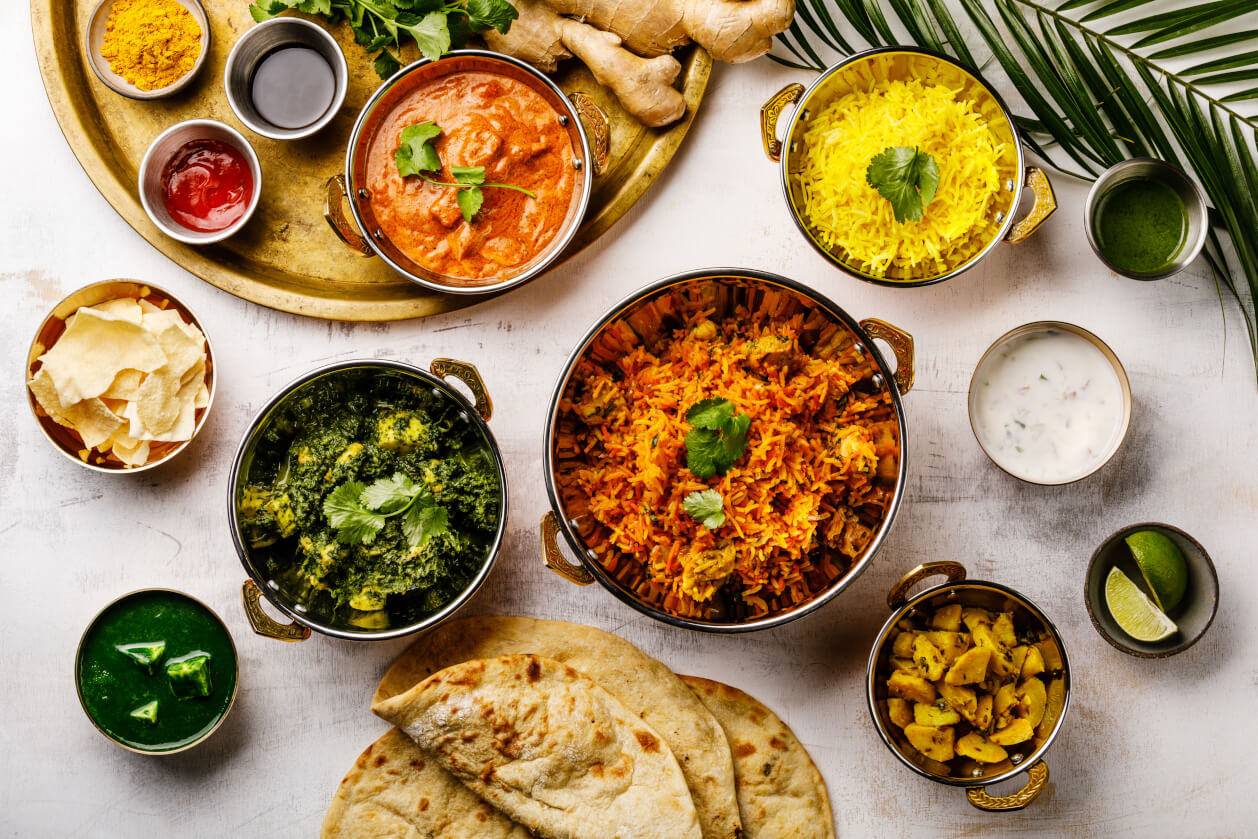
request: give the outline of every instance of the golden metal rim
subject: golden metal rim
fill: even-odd
[[[280,311],[330,320],[379,322],[433,316],[491,299],[493,295],[471,297],[433,294],[403,281],[378,288],[370,285],[355,287],[351,292],[326,284],[321,288],[298,288],[284,271],[243,264],[233,254],[215,246],[188,246],[167,238],[150,222],[139,202],[136,184],[126,177],[107,138],[96,127],[94,102],[75,93],[75,88],[91,84],[77,27],[53,6],[62,0],[30,0],[32,35],[41,76],[54,117],[79,164],[102,196],[143,239],[184,269],[228,294]],[[551,266],[552,271],[598,239],[631,209],[670,162],[691,127],[709,80],[712,60],[704,49],[691,45],[676,54],[683,67],[683,95],[687,108],[684,118],[661,133],[625,177],[625,187],[584,221],[568,248]]]
[[[205,741],[221,727],[234,707],[239,689],[239,653],[227,625],[215,611],[201,600],[180,590],[162,587],[153,587],[133,590],[122,595],[109,602],[96,613],[85,628],[76,647],[74,674],[76,694],[84,714],[102,736],[118,747],[134,753],[149,756],[164,756],[176,754],[186,751]],[[231,645],[235,675],[232,694],[226,707],[213,726],[196,739],[175,749],[165,750],[147,750],[134,747],[120,741],[104,730],[84,703],[79,675],[79,666],[84,642],[99,619],[110,609],[123,601],[135,596],[154,592],[165,592],[183,597],[202,607],[218,622]]]
[[[103,474],[135,474],[144,472],[166,463],[187,449],[206,424],[212,410],[217,389],[218,373],[213,348],[208,334],[192,309],[168,291],[153,284],[130,278],[117,278],[95,282],[79,288],[63,297],[40,323],[31,341],[23,370],[22,382],[31,414],[44,437],[57,451],[81,467]],[[56,312],[68,301],[92,289],[117,285],[133,285],[136,289],[147,288],[152,293],[167,299],[169,303],[187,315],[205,338],[207,375],[208,402],[195,423],[191,437],[160,458],[135,467],[108,468],[82,460],[77,454],[68,450],[52,436],[37,410],[37,401],[26,383],[31,376],[31,368],[37,359],[36,349],[41,335],[52,319],[64,320],[64,316],[57,316]]]

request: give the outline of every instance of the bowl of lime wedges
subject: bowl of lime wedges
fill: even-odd
[[[1087,571],[1085,600],[1093,626],[1106,641],[1124,653],[1143,658],[1164,658],[1182,652],[1197,642],[1211,626],[1218,607],[1219,585],[1213,562],[1201,544],[1182,530],[1166,524],[1151,522],[1131,525],[1114,533],[1094,552]]]

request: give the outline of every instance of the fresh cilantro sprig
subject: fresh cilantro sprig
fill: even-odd
[[[429,177],[425,172],[440,171],[443,164],[432,143],[443,131],[435,122],[427,121],[410,125],[403,130],[394,157],[399,174],[403,177],[416,176],[433,185],[457,189],[456,199],[464,220],[470,223],[483,204],[484,198],[481,187],[513,189],[536,200],[536,194],[519,186],[497,183],[485,183],[485,170],[483,166],[473,167],[451,166],[450,171],[456,183],[445,183]]]
[[[708,530],[714,530],[723,525],[726,519],[723,504],[723,497],[720,492],[714,489],[690,492],[683,500],[683,508],[690,515],[701,522]]]
[[[426,487],[416,484],[403,473],[394,473],[391,477],[378,479],[368,486],[356,481],[345,482],[324,499],[323,510],[339,541],[345,544],[371,545],[388,519],[402,515],[401,528],[411,550],[417,550],[425,546],[432,537],[448,531],[448,514],[446,509],[436,504],[435,496]]]
[[[751,419],[747,414],[737,414],[735,406],[728,400],[720,398],[703,399],[687,410],[686,419],[694,428],[686,436],[684,441],[687,451],[687,466],[694,475],[701,478],[723,475],[745,451]]]
[[[255,21],[266,20],[290,9],[308,14],[325,16],[331,23],[346,19],[352,29],[356,43],[366,48],[367,54],[379,52],[374,62],[374,69],[381,78],[387,78],[400,69],[401,64],[389,47],[396,51],[408,37],[416,43],[425,58],[435,60],[454,48],[462,47],[471,34],[494,29],[505,35],[519,11],[507,0],[379,0],[256,0],[248,8]]]
[[[931,155],[914,147],[890,147],[874,157],[866,170],[866,182],[891,203],[895,219],[898,223],[922,221],[925,207],[934,199],[940,181],[940,171],[937,163]]]

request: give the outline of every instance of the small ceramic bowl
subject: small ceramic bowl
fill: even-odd
[[[29,389],[25,387],[28,405],[46,439],[62,454],[80,466],[98,472],[112,474],[132,474],[144,472],[172,459],[186,448],[206,424],[213,406],[217,379],[214,354],[208,333],[188,307],[168,292],[154,286],[132,280],[108,280],[83,287],[64,298],[45,318],[38,328],[28,353],[23,381],[28,381],[40,368],[39,356],[54,345],[65,329],[65,321],[81,307],[92,306],[119,298],[144,298],[161,308],[172,308],[178,311],[185,321],[197,327],[206,338],[205,384],[209,392],[208,405],[197,410],[191,440],[168,443],[153,443],[149,459],[141,466],[129,467],[112,457],[107,457],[94,450],[87,452],[77,432],[56,422],[44,412]]]
[[[1122,652],[1141,658],[1165,658],[1181,652],[1194,645],[1210,627],[1218,609],[1219,587],[1217,573],[1210,557],[1201,544],[1183,531],[1167,524],[1148,522],[1124,527],[1106,539],[1093,554],[1087,570],[1085,590],[1085,602],[1094,628],[1109,643]],[[1146,589],[1143,577],[1124,540],[1129,534],[1142,530],[1152,530],[1164,534],[1180,548],[1187,565],[1189,581],[1183,601],[1167,615],[1179,626],[1179,632],[1160,642],[1150,643],[1138,641],[1125,633],[1111,617],[1105,598],[1105,581],[1111,568],[1117,566],[1142,589]]]
[[[1204,196],[1194,181],[1180,168],[1164,161],[1150,158],[1136,158],[1124,161],[1108,169],[1095,181],[1086,199],[1084,215],[1088,241],[1097,257],[1111,270],[1128,278],[1145,281],[1162,279],[1176,274],[1196,259],[1203,247],[1209,231],[1208,207]],[[1187,229],[1184,242],[1164,269],[1150,273],[1135,273],[1116,266],[1103,252],[1096,229],[1096,215],[1102,205],[1104,197],[1117,187],[1132,180],[1152,180],[1166,185],[1174,191],[1183,203],[1186,215]]]
[[[194,245],[210,244],[228,238],[247,224],[256,209],[262,189],[262,174],[259,160],[251,145],[238,131],[223,123],[205,119],[194,119],[175,124],[160,134],[151,144],[143,157],[139,171],[138,186],[142,205],[149,218],[162,232],[178,241]],[[206,139],[219,141],[235,148],[245,159],[249,166],[253,181],[252,194],[244,214],[233,224],[222,230],[210,232],[195,231],[178,223],[167,209],[163,194],[162,176],[164,167],[179,149],[189,142]]]
[[[344,101],[348,85],[348,67],[343,52],[334,38],[323,28],[305,19],[289,17],[280,17],[261,22],[246,31],[234,45],[228,57],[224,73],[225,89],[229,104],[236,115],[249,129],[262,136],[278,140],[291,140],[310,136],[324,127],[335,117]],[[327,63],[333,74],[334,88],[332,100],[323,115],[310,124],[295,128],[287,128],[276,125],[260,114],[253,101],[251,90],[255,74],[262,61],[276,51],[287,47],[306,47],[318,53]]]
[[[191,69],[171,84],[164,87],[150,90],[141,89],[114,72],[109,63],[101,54],[101,48],[110,12],[116,0],[101,0],[91,14],[85,34],[85,54],[94,73],[103,84],[121,95],[138,100],[153,100],[170,96],[185,88],[197,75],[205,63],[211,44],[211,30],[207,16],[200,0],[176,0],[191,13],[201,29],[201,50]]]

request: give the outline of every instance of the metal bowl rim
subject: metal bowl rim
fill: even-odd
[[[1025,772],[1045,755],[1060,731],[1066,717],[1070,702],[1071,686],[1070,662],[1059,630],[1036,603],[1017,590],[999,583],[978,579],[966,579],[961,581],[941,583],[924,589],[891,614],[878,632],[867,663],[866,686],[867,706],[880,738],[900,761],[922,777],[951,786],[970,788],[995,785]],[[945,592],[966,589],[984,589],[995,590],[1017,600],[1043,622],[1045,628],[1056,644],[1062,659],[1062,677],[1065,687],[1062,709],[1054,726],[1042,744],[1023,761],[1012,769],[998,775],[972,779],[941,777],[926,771],[908,759],[887,732],[875,705],[874,690],[878,655],[888,640],[889,631],[907,613],[925,600]]]
[[[294,621],[324,635],[344,640],[371,642],[399,638],[429,629],[449,618],[475,595],[487,578],[495,563],[505,536],[508,513],[508,494],[505,463],[497,443],[486,422],[464,396],[438,377],[418,367],[399,361],[363,358],[334,362],[316,368],[289,382],[260,408],[241,437],[228,478],[227,502],[232,541],[244,569],[269,602]],[[415,623],[380,631],[354,631],[326,625],[309,615],[299,612],[286,603],[255,568],[241,535],[236,503],[236,489],[245,452],[267,418],[295,389],[315,379],[344,370],[366,368],[412,375],[454,397],[484,436],[497,466],[501,499],[499,524],[482,566],[467,587],[445,607]]]
[[[198,598],[180,590],[164,587],[149,587],[130,591],[111,600],[96,613],[84,629],[76,648],[74,667],[74,675],[76,694],[82,709],[95,728],[107,739],[119,747],[134,753],[149,756],[163,756],[181,753],[202,743],[217,731],[223,724],[233,708],[238,695],[240,678],[239,653],[229,629],[221,617],[209,606]],[[79,664],[82,657],[83,645],[92,629],[107,611],[123,601],[135,596],[155,592],[165,592],[183,597],[201,606],[217,621],[227,638],[232,649],[235,674],[232,694],[226,707],[213,726],[196,739],[175,749],[163,750],[141,749],[122,742],[111,735],[102,727],[88,709],[83,699],[82,690],[79,674]]]
[[[381,84],[360,110],[347,141],[344,173],[348,203],[355,223],[375,255],[406,279],[432,291],[448,294],[468,296],[488,295],[518,286],[544,273],[567,248],[579,230],[591,199],[594,175],[588,136],[585,126],[571,101],[555,82],[531,65],[505,54],[479,49],[452,50],[435,61],[422,58],[400,69]],[[581,142],[580,155],[583,167],[581,197],[568,230],[548,245],[549,255],[530,269],[495,283],[476,286],[458,286],[442,284],[416,275],[399,265],[385,253],[367,229],[354,194],[356,190],[352,173],[354,156],[363,127],[384,95],[408,74],[430,64],[457,61],[463,58],[488,59],[512,66],[530,75],[552,91],[563,104],[567,117],[575,127]]]
[[[1087,329],[1065,321],[1044,320],[1026,323],[1009,330],[993,341],[977,362],[971,377],[967,392],[967,412],[972,432],[980,448],[991,463],[1012,477],[1025,483],[1041,486],[1063,486],[1080,482],[1094,475],[1110,463],[1122,448],[1130,431],[1131,418],[1134,408],[1134,397],[1125,368],[1118,356],[1104,341]],[[1055,329],[1067,331],[1092,343],[1110,363],[1116,374],[1123,397],[1123,414],[1120,433],[1112,451],[1086,473],[1060,481],[1036,481],[1019,475],[1004,466],[990,453],[980,437],[975,424],[972,399],[977,374],[992,352],[1007,341],[1024,334],[1050,329]]]
[[[592,573],[602,586],[622,602],[648,616],[675,627],[719,634],[736,634],[781,626],[816,611],[842,593],[868,566],[890,532],[905,492],[908,456],[908,437],[901,396],[891,371],[873,340],[850,315],[827,297],[797,281],[763,270],[731,267],[719,267],[681,272],[654,282],[624,297],[588,329],[573,349],[559,376],[549,404],[544,442],[544,476],[548,499],[566,542],[584,567]],[[878,530],[861,557],[848,572],[832,582],[831,587],[807,602],[779,614],[739,623],[716,623],[675,616],[651,606],[626,592],[620,584],[609,577],[599,563],[590,558],[578,535],[564,516],[554,479],[555,462],[553,445],[561,398],[572,373],[593,340],[609,323],[646,298],[671,286],[726,278],[775,285],[796,293],[819,306],[852,331],[874,360],[892,397],[900,438],[900,459],[892,503],[885,513]]]
[[[860,280],[883,286],[906,288],[927,286],[953,278],[975,266],[1002,241],[1012,225],[1025,188],[1023,177],[1026,165],[1021,133],[1010,109],[1004,100],[977,70],[951,57],[927,48],[899,46],[887,46],[874,48],[855,53],[827,68],[813,80],[801,95],[785,131],[780,162],[782,195],[793,222],[813,249],[841,272]],[[816,242],[791,201],[789,186],[788,151],[792,136],[809,100],[832,77],[857,62],[882,53],[900,53],[923,56],[951,64],[973,78],[995,101],[1010,126],[1017,154],[1016,172],[1010,212],[988,243],[965,263],[936,277],[920,280],[895,280],[869,275],[853,270]]]

